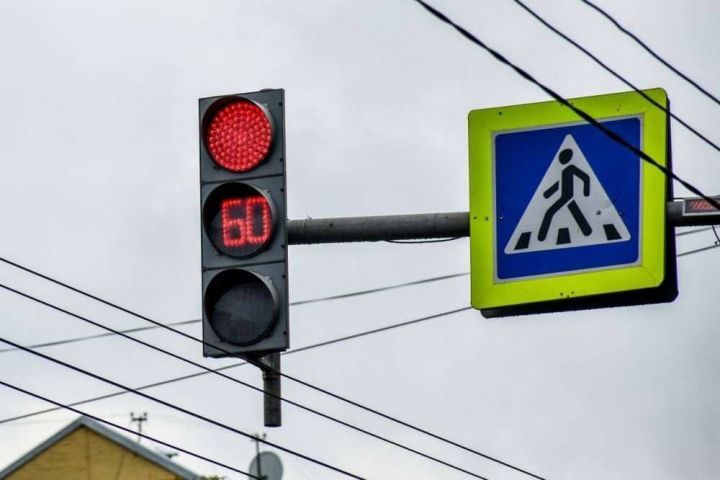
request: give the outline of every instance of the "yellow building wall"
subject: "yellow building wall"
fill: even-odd
[[[180,477],[85,427],[80,427],[38,455],[5,479],[9,480],[178,480]]]

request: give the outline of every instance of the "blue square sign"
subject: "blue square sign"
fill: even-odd
[[[672,196],[671,184],[662,171],[639,157],[636,150],[616,141],[618,136],[665,168],[670,168],[668,99],[662,88],[572,99],[570,103],[596,120],[597,124],[587,122],[560,101],[473,110],[469,116],[471,289],[471,303],[487,317],[672,301],[677,294],[674,236],[666,220],[666,203]]]
[[[500,133],[494,136],[495,202],[497,279],[501,281],[543,275],[636,264],[639,259],[640,238],[639,219],[641,172],[637,155],[611,139],[593,125],[583,124]],[[605,126],[639,149],[641,137],[640,119],[635,117],[602,122]]]

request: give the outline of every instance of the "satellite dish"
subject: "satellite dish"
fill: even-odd
[[[281,480],[283,472],[283,468],[279,456],[272,452],[268,451],[264,451],[259,453],[252,461],[249,468],[249,474],[263,478],[263,480]]]

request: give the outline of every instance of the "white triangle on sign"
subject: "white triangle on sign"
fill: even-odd
[[[513,233],[504,249],[505,254],[510,254],[549,250],[627,241],[631,236],[625,224],[572,135],[567,134],[564,139],[530,201]]]

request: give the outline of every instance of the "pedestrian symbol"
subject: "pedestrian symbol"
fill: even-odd
[[[512,254],[628,241],[631,236],[625,224],[572,135],[568,133],[562,142],[504,249],[505,254]]]

